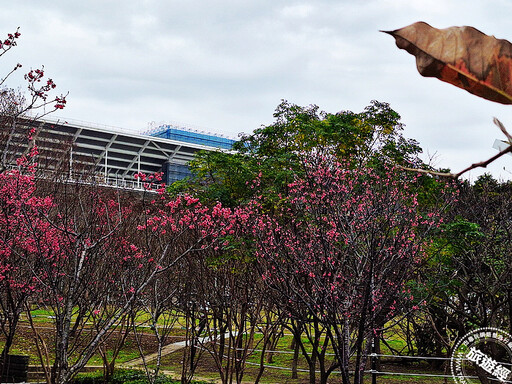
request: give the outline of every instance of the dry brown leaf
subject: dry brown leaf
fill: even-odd
[[[417,68],[421,75],[428,77],[434,77],[464,89],[473,94],[503,104],[512,104],[512,44],[506,40],[497,39],[493,36],[489,36],[472,27],[453,27],[445,29],[437,29],[424,22],[418,22],[409,26],[393,31],[386,32],[394,37],[399,48],[404,49],[416,57]]]

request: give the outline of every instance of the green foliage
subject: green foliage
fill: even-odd
[[[321,152],[328,151],[339,159],[358,161],[363,162],[372,161],[384,157],[395,162],[416,161],[416,155],[422,151],[415,141],[406,139],[400,134],[403,129],[399,114],[390,108],[390,104],[374,101],[361,112],[344,111],[334,114],[319,111],[318,106],[313,105],[302,107],[283,101],[277,108],[274,114],[275,122],[269,126],[256,129],[252,135],[242,137],[240,141],[235,144],[234,149],[260,159],[279,158],[291,160],[290,165],[295,165],[299,159],[306,157],[313,152]]]
[[[207,266],[213,270],[219,270],[226,267],[231,270],[232,273],[241,274],[245,274],[248,268],[254,268],[254,263],[255,261],[252,241],[243,237],[232,235],[223,236],[223,243],[221,252],[214,252],[207,258]]]
[[[201,151],[196,156],[194,160],[189,163],[190,170],[195,177],[182,180],[171,185],[169,190],[172,194],[176,194],[185,191],[201,196],[204,201],[221,202],[225,206],[233,206],[233,202],[239,201],[250,194],[250,186],[247,182],[254,179],[257,175],[256,168],[252,161],[245,156],[237,153],[227,153],[221,152]]]
[[[174,194],[184,192],[194,193],[206,202],[220,201],[224,206],[236,206],[251,199],[257,194],[264,194],[269,207],[274,207],[281,201],[280,194],[286,195],[289,182],[304,174],[304,162],[314,154],[336,155],[335,157],[352,166],[368,164],[376,167],[388,162],[417,167],[419,162],[417,156],[422,150],[414,140],[406,139],[400,134],[403,129],[399,114],[390,108],[389,104],[374,101],[361,112],[344,111],[334,114],[319,111],[318,106],[312,105],[303,107],[283,101],[277,108],[274,114],[275,122],[255,130],[253,134],[244,136],[232,146],[236,153],[214,152],[202,152],[189,164],[194,177],[174,184],[168,189]]]
[[[148,384],[149,382],[144,372],[140,370],[128,369],[123,369],[119,370],[116,370],[108,384]],[[74,380],[74,384],[101,384],[105,383],[103,373],[100,371],[89,373],[81,374]],[[164,375],[160,375],[155,379],[155,384],[181,384],[180,380],[176,380]],[[192,381],[191,384],[208,384],[206,381]]]
[[[421,174],[416,177],[416,182],[410,186],[417,195],[417,199],[419,204],[422,209],[425,209],[446,203],[444,200],[446,195],[457,192],[458,188],[457,184],[450,181],[442,177],[437,177],[427,174]]]
[[[483,198],[492,200],[499,199],[500,193],[505,192],[504,189],[506,189],[506,184],[501,185],[496,179],[495,180],[491,174],[485,173],[477,178],[477,179],[473,185],[474,192],[478,194]]]
[[[442,236],[437,239],[438,247],[442,248],[444,255],[455,256],[460,255],[465,252],[478,246],[485,236],[480,227],[477,223],[470,222],[460,216],[452,222],[445,224],[443,228]]]
[[[452,221],[443,225],[440,230],[436,235],[432,244],[429,250],[431,256],[422,269],[422,284],[418,285],[414,284],[417,297],[422,298],[426,296],[431,296],[433,300],[441,303],[445,301],[446,296],[455,294],[461,286],[461,282],[457,277],[456,269],[461,267],[461,260],[467,258],[466,253],[471,252],[484,240],[485,236],[480,227],[477,223],[472,223],[461,217],[457,217]]]
[[[423,308],[426,314],[424,325],[430,329],[418,328],[418,341],[424,333],[434,336],[431,353],[438,353],[453,340],[473,328],[491,326],[512,329],[510,316],[511,312],[512,250],[512,202],[510,198],[512,191],[512,183],[500,183],[487,174],[478,178],[472,186],[469,182],[459,182],[458,186],[459,192],[458,197],[445,218],[445,223],[428,244],[429,259],[419,272],[417,279],[413,283],[415,296],[422,300],[426,297],[426,304]]]

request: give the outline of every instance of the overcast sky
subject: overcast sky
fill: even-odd
[[[491,121],[495,115],[512,131],[512,106],[505,106],[482,99],[436,79],[421,77],[416,70],[414,57],[396,47],[393,38],[378,31],[396,29],[421,20],[439,28],[470,25],[496,37],[512,40],[512,0],[376,0],[372,1],[344,0],[297,1],[271,0],[146,0],[32,1],[18,0],[0,11],[1,36],[14,31],[19,26],[22,35],[16,48],[0,59],[0,73],[5,74],[17,62],[22,63],[24,71],[44,65],[47,73],[57,83],[59,91],[69,92],[67,108],[57,116],[140,131],[147,128],[149,122],[175,122],[235,137],[241,132],[249,133],[263,124],[271,124],[273,111],[282,98],[299,105],[317,104],[321,110],[333,113],[343,110],[361,111],[374,99],[389,103],[402,117],[405,128],[404,135],[419,141],[427,157],[435,157],[434,165],[458,171],[474,162],[483,160],[495,154],[492,144],[501,134]],[[488,169],[498,178],[512,179],[512,157],[506,156]],[[14,87],[23,84],[22,72],[11,78],[9,85]],[[484,170],[469,175],[473,179]]]

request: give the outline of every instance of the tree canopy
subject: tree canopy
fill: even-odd
[[[244,135],[233,146],[234,152],[200,152],[190,165],[193,175],[190,179],[176,183],[171,188],[171,192],[191,191],[200,195],[204,200],[220,201],[225,205],[234,206],[251,198],[257,193],[277,194],[286,193],[287,185],[296,177],[304,174],[304,161],[316,154],[332,155],[352,167],[367,166],[376,167],[387,163],[409,166],[420,166],[421,160],[417,157],[422,150],[415,140],[405,138],[402,133],[404,127],[400,120],[400,115],[386,103],[373,101],[361,112],[343,111],[336,113],[322,112],[317,105],[302,107],[283,100],[277,107],[274,113],[275,123],[256,129],[251,135]],[[258,178],[258,186],[252,182]]]

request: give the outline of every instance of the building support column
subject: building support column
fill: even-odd
[[[105,156],[104,173],[104,180],[105,184],[107,184],[108,170],[108,150],[109,149],[105,150]]]

